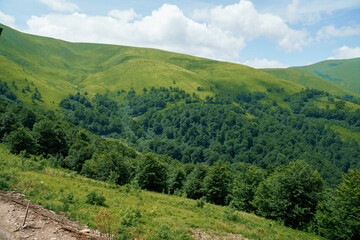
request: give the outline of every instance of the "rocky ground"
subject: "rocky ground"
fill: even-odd
[[[22,228],[26,211],[28,201],[21,195],[17,193],[0,191],[0,240],[16,240],[20,239],[39,240],[76,240],[105,239],[96,231],[87,229],[87,227],[79,225],[75,222],[69,221],[66,217],[56,214],[52,211],[45,209],[38,205],[31,203],[30,202],[29,209],[24,228]]]
[[[35,240],[106,240],[98,231],[88,229],[87,226],[82,226],[72,221],[68,220],[65,216],[57,214],[50,210],[45,209],[37,204],[29,203],[29,209],[24,228],[22,227],[26,212],[28,201],[20,193],[0,191],[0,240],[23,240],[21,239]],[[195,240],[223,240],[227,239],[246,240],[250,240],[239,234],[220,233],[209,230],[205,231],[200,229],[190,229]]]
[[[245,238],[239,234],[225,233],[221,233],[210,230],[205,231],[201,229],[191,229],[192,233],[193,233],[192,236],[197,240],[251,240],[247,238]]]

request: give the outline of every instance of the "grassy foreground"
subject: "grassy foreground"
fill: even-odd
[[[250,239],[323,239],[315,235],[287,228],[278,223],[251,214],[235,211],[227,207],[223,207],[184,198],[176,196],[145,191],[131,185],[117,186],[85,178],[69,172],[44,166],[45,159],[25,159],[20,156],[9,154],[5,146],[0,143],[0,176],[10,176],[9,181],[12,188],[26,195],[28,199],[55,211],[63,211],[72,219],[95,228],[98,226],[96,219],[101,211],[109,213],[112,218],[111,225],[117,229],[121,229],[120,239],[127,239],[125,234],[135,234],[141,239],[192,239],[191,230],[197,229],[223,237],[227,233],[240,234]],[[94,191],[106,198],[105,206],[93,205],[86,202],[88,194]]]

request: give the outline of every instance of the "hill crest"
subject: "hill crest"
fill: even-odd
[[[25,94],[20,91],[29,85],[31,91],[36,87],[42,95],[44,102],[37,102],[40,106],[50,109],[56,108],[61,99],[70,94],[78,91],[87,92],[92,95],[109,91],[128,90],[132,88],[139,92],[145,87],[177,87],[191,93],[196,92],[202,99],[220,92],[231,95],[243,91],[265,91],[269,88],[282,88],[291,93],[300,91],[302,86],[276,77],[244,65],[217,61],[154,49],[99,44],[81,43],[72,43],[50,38],[40,37],[19,32],[0,24],[4,29],[3,34],[0,40],[0,66],[8,71],[0,72],[0,78],[9,83],[15,81],[17,86],[16,93],[21,100],[29,102],[30,94]]]

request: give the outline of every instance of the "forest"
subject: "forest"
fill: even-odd
[[[81,94],[70,95],[60,103],[65,119],[96,134],[114,138],[121,139],[132,147],[141,152],[151,152],[167,155],[184,163],[205,163],[210,165],[219,160],[223,162],[236,163],[240,162],[252,164],[271,172],[279,166],[294,160],[300,159],[306,162],[316,169],[329,185],[333,187],[340,183],[342,174],[351,169],[357,169],[360,150],[357,142],[353,139],[349,138],[344,141],[340,136],[331,129],[331,125],[338,125],[356,132],[360,132],[360,110],[350,111],[345,106],[345,100],[336,100],[325,92],[307,89],[299,93],[284,96],[284,101],[289,103],[290,108],[280,106],[274,101],[266,103],[266,93],[241,93],[236,96],[234,105],[229,96],[222,96],[208,97],[204,100],[200,100],[196,94],[190,95],[176,88],[149,89],[144,89],[142,94],[137,94],[133,91],[118,93],[114,96],[97,94],[93,99]],[[320,108],[315,105],[317,99],[326,99],[327,108]],[[125,95],[123,103],[114,100],[121,95]],[[279,89],[268,89],[268,91],[282,91]]]
[[[129,184],[148,190],[197,199],[199,206],[206,202],[228,206],[233,209],[254,213],[281,222],[286,226],[315,233],[331,239],[360,239],[359,189],[360,177],[358,162],[360,151],[358,143],[351,138],[344,140],[329,127],[334,124],[359,132],[360,126],[360,110],[350,111],[343,100],[337,99],[322,91],[307,89],[292,95],[286,95],[284,100],[290,107],[285,106],[275,101],[268,101],[266,92],[240,93],[233,99],[229,96],[218,95],[201,100],[195,93],[191,95],[178,88],[144,88],[142,93],[120,91],[106,94],[98,94],[92,98],[86,93],[71,94],[60,102],[61,113],[31,109],[19,103],[6,84],[1,84],[1,91],[7,93],[0,103],[0,137],[11,153],[18,154],[26,159],[23,164],[27,167],[39,167],[47,165],[54,167],[69,169],[87,177],[120,185]],[[326,108],[320,108],[315,102],[320,99],[326,99]],[[283,91],[280,89],[268,89],[268,91]]]

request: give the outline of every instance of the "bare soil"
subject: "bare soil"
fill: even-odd
[[[27,204],[29,203],[22,194],[11,192],[0,191],[0,240],[75,240],[104,240],[106,239],[99,231],[88,229],[88,227],[69,220],[64,216],[43,208],[42,206],[32,203],[29,204],[29,209],[24,228],[22,227],[25,216]],[[190,229],[192,232],[192,236],[197,240],[225,240],[229,239],[242,240],[250,240],[239,234],[223,233],[216,232],[212,230]],[[86,230],[90,232],[83,233],[83,230]]]
[[[0,191],[0,240],[23,240],[21,239],[36,240],[93,240],[97,239],[101,240],[105,239],[98,231],[92,230],[88,233],[81,232],[83,230],[88,229],[87,226],[83,226],[69,220],[65,216],[59,215],[36,204],[30,203],[29,205],[29,209],[24,228],[22,227],[24,220],[28,202],[23,195],[13,192],[8,192]]]
[[[192,237],[193,237],[197,240],[231,240],[229,239],[238,240],[252,240],[247,238],[239,234],[225,233],[216,232],[212,230],[206,230],[206,231],[196,228],[198,229],[190,229],[192,232]]]

